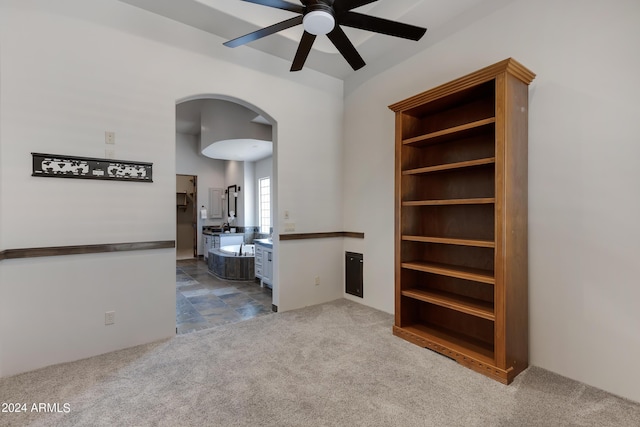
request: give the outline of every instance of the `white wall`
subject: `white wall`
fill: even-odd
[[[279,255],[283,261],[282,264],[291,265],[310,263],[304,275],[293,269],[282,269],[275,285],[286,286],[286,291],[279,292],[279,307],[295,305],[300,301],[304,302],[303,306],[308,305],[313,305],[315,301],[330,301],[342,297],[342,291],[344,270],[342,266],[343,262],[343,238],[323,238],[316,241],[314,245],[307,245],[304,240],[281,241],[279,247]],[[320,285],[315,285],[315,277],[320,277]]]
[[[111,253],[96,255],[78,255],[2,261],[0,273],[1,292],[0,303],[0,364],[2,376],[56,363],[78,359],[165,338],[175,333],[175,251],[168,249]],[[115,324],[104,326],[104,313],[108,311],[115,311]]]
[[[253,227],[257,226],[257,221],[255,215],[256,204],[255,203],[255,192],[256,188],[255,181],[255,163],[246,161],[244,163],[243,187],[242,185],[241,196],[244,202],[243,204],[244,226],[247,227]]]
[[[341,170],[342,82],[315,72],[288,73],[290,63],[247,48],[231,50],[221,45],[224,40],[113,0],[3,1],[0,7],[0,250],[14,248],[175,239],[175,101],[201,94],[220,94],[258,107],[277,122],[276,167],[280,203],[298,214],[298,231],[336,230],[342,223]],[[160,250],[147,252],[1,261],[0,278],[0,377],[52,364],[80,358],[173,335],[175,323],[175,250]],[[97,157],[104,157],[104,131],[116,132],[116,158],[153,162],[153,184],[31,178],[31,151]],[[295,262],[277,258],[276,279],[282,292],[293,296],[279,302],[281,311],[322,302],[340,292],[313,295],[298,292],[299,283],[314,275],[323,261],[316,258],[316,241],[304,242]],[[116,326],[104,327],[104,311],[116,310]],[[299,126],[313,116],[317,125]],[[307,192],[319,183],[323,185],[310,197]],[[331,206],[329,215],[316,207]],[[340,283],[339,274],[329,278]]]
[[[199,137],[188,134],[176,133],[176,174],[193,175],[197,175],[197,195],[198,221],[197,225],[198,251],[199,256],[203,254],[202,231],[202,226],[217,225],[221,225],[224,219],[213,219],[209,218],[202,220],[199,214],[199,209],[204,205],[209,211],[209,188],[226,188],[224,175],[225,167],[225,160],[207,158],[199,152],[200,146]]]
[[[530,363],[640,402],[640,380],[636,363],[640,358],[639,264],[635,258],[640,251],[640,193],[637,187],[640,177],[638,136],[640,132],[640,86],[637,81],[640,70],[637,42],[640,38],[640,3],[634,0],[604,2],[594,0],[534,1],[511,1],[496,12],[428,48],[416,56],[367,81],[347,84],[345,104],[345,229],[366,231],[366,241],[346,240],[345,249],[364,252],[365,303],[388,312],[393,312],[393,198],[394,114],[385,106],[511,56],[539,75],[530,87],[529,148]]]
[[[229,213],[234,211],[235,219],[229,224],[232,226],[245,226],[244,219],[244,198],[242,193],[242,189],[244,186],[244,176],[245,162],[231,160],[229,161],[225,161],[225,180],[226,184],[225,188],[234,185],[241,188],[237,198],[231,193],[227,195],[228,200],[225,200],[225,222],[227,222]]]
[[[255,177],[256,181],[261,178],[268,177],[272,177],[273,169],[272,165],[273,161],[271,156],[264,159],[259,160],[255,162],[254,161]]]

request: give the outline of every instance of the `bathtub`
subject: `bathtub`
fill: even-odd
[[[242,244],[242,255],[237,255],[240,249],[240,245],[230,245],[224,246],[218,249],[210,249],[207,262],[210,273],[223,279],[232,280],[242,280],[246,281],[255,279],[255,248],[253,244],[246,245]]]
[[[240,245],[228,245],[220,248],[220,251],[224,253],[239,256]],[[242,244],[242,256],[255,256],[255,246],[252,244]]]

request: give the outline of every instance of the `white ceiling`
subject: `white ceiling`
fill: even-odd
[[[268,157],[272,155],[272,141],[267,141],[263,140],[239,138],[240,139],[230,139],[215,142],[202,150],[202,155],[215,159],[243,161],[257,161]]]
[[[426,35],[417,42],[356,29],[343,27],[345,32],[367,64],[379,69],[381,64],[388,66],[407,58],[455,30],[480,18],[496,7],[508,3],[513,0],[380,0],[357,9],[358,12],[428,28]],[[298,14],[239,0],[119,0],[218,36],[227,41],[292,17]],[[317,38],[304,67],[343,79],[355,73],[324,35]],[[234,49],[257,49],[292,62],[302,33],[302,26],[297,26]],[[287,1],[297,4],[294,0]]]
[[[202,154],[208,157],[216,159],[244,161],[255,161],[263,159],[272,155],[272,141],[244,138],[235,138],[215,142],[211,144],[202,151]],[[176,132],[180,133],[193,135],[200,138],[202,125],[201,114],[204,105],[212,100],[206,99],[198,99],[180,103],[176,105]],[[253,118],[250,122],[258,123],[270,126],[270,123],[263,117],[256,113],[252,113]],[[251,112],[246,107],[236,106]]]

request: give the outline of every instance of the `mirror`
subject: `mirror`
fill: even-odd
[[[227,196],[227,216],[229,217],[233,216],[235,220],[237,217],[237,197],[239,190],[240,192],[240,187],[235,185],[230,185],[225,192]],[[231,206],[231,198],[233,198],[233,209]]]

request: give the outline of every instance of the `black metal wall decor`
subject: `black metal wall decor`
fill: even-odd
[[[66,178],[110,180],[145,182],[152,182],[152,163],[119,160],[82,157],[64,155],[32,153],[33,167],[32,176]]]

